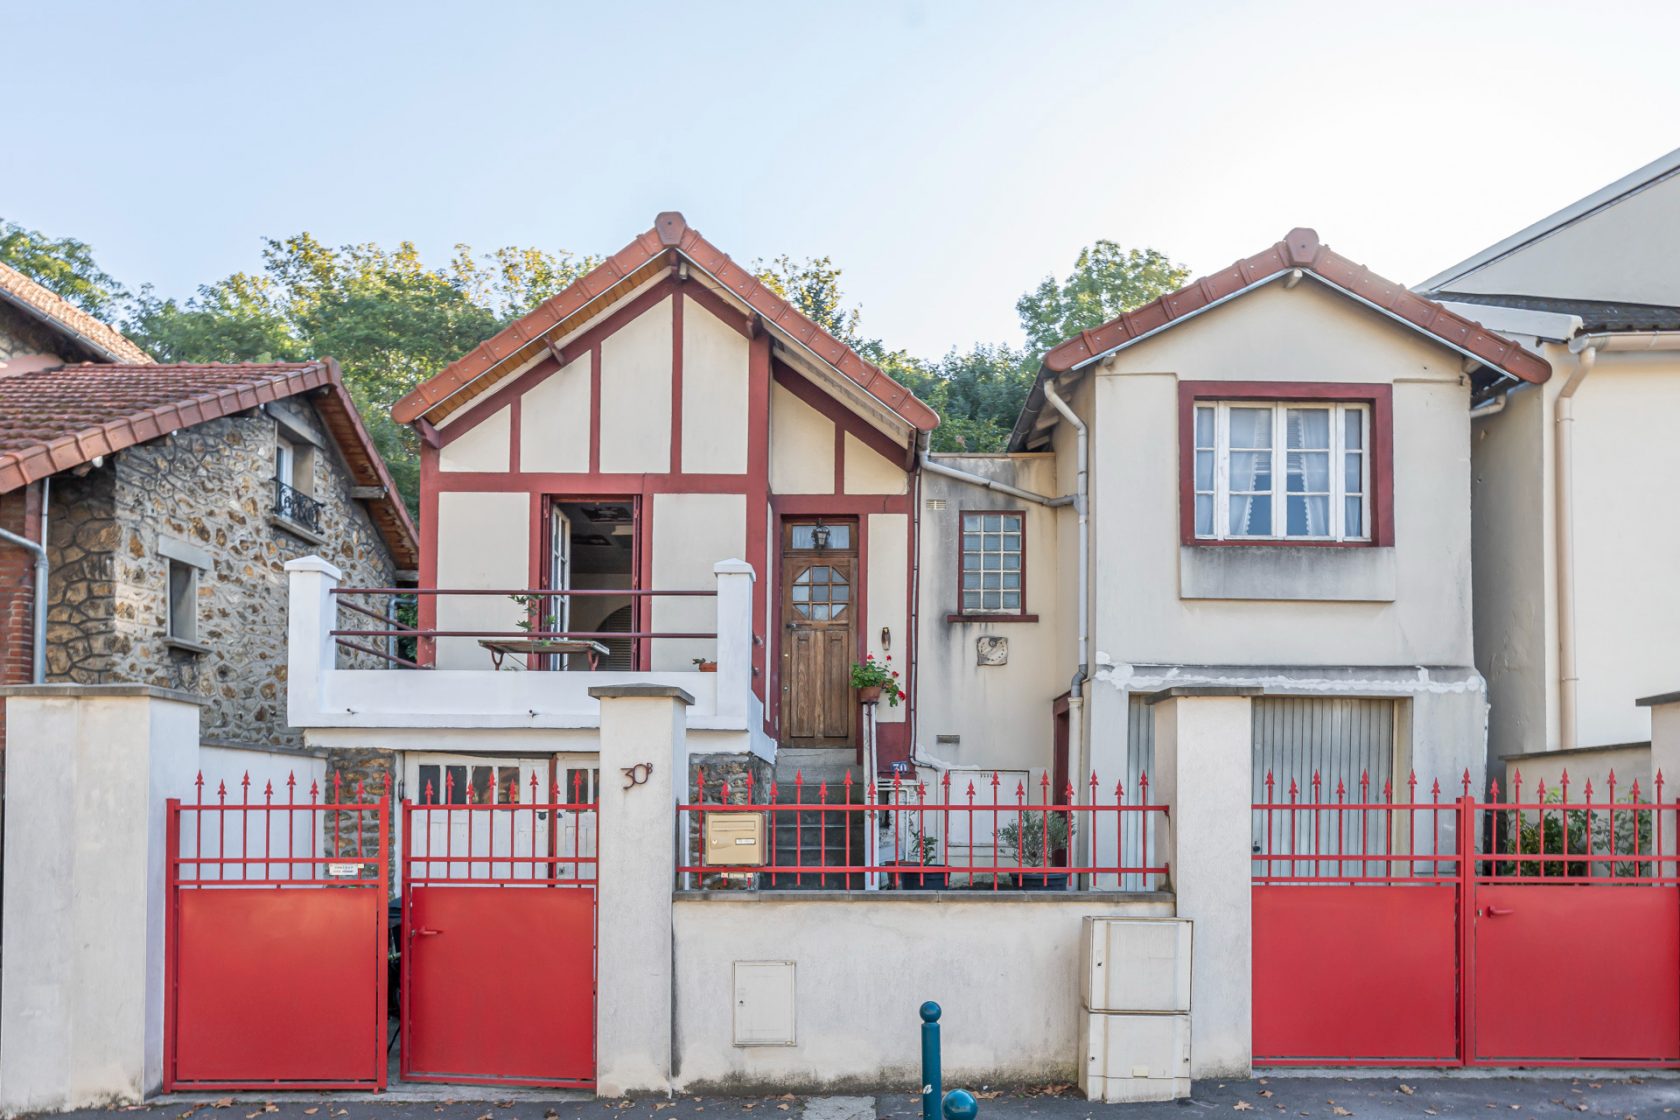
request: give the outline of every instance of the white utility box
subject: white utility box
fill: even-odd
[[[1081,1003],[1086,1010],[1098,1012],[1189,1013],[1190,1007],[1192,924],[1188,919],[1125,919],[1085,917],[1082,924],[1081,975],[1085,987]]]
[[[1089,1099],[1111,1103],[1177,1099],[1190,1095],[1192,922],[1185,919],[1134,919],[1085,917],[1081,929],[1080,1087]]]
[[[1189,1014],[1131,1014],[1082,1011],[1079,1034],[1080,1054],[1080,1088],[1088,1099],[1112,1103],[1172,1100],[1189,1096],[1191,1040]]]

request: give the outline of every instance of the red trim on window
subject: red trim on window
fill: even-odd
[[[1392,384],[1225,381],[1181,381],[1178,386],[1179,502],[1181,544],[1200,547],[1301,547],[1346,548],[1389,547],[1394,543],[1393,492]],[[1364,403],[1371,407],[1371,540],[1359,541],[1335,541],[1292,539],[1238,539],[1216,540],[1196,537],[1194,521],[1194,410],[1197,402],[1248,401],[1258,402],[1313,401]]]
[[[1027,514],[1023,508],[959,508],[956,522],[957,538],[955,554],[957,609],[946,615],[946,622],[1037,622],[1037,616],[1027,614]],[[1020,517],[1021,555],[1021,608],[1016,611],[964,611],[961,606],[963,593],[963,517],[970,515],[1011,515]]]

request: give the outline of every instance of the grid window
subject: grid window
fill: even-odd
[[[961,553],[961,609],[964,614],[1018,614],[1024,611],[1024,554],[1023,533],[1024,515],[1020,513],[967,513],[962,514]]]
[[[1361,541],[1369,539],[1369,458],[1370,408],[1367,404],[1317,403],[1198,402],[1194,408],[1193,491],[1195,536],[1202,539],[1243,540]]]

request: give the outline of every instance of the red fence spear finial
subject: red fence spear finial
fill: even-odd
[[[1140,792],[1140,799],[1143,804],[1149,804],[1148,790],[1150,784],[1146,771],[1141,771],[1138,784]]]
[[[1464,795],[1469,797],[1472,782],[1469,770],[1467,768],[1463,771],[1462,780],[1462,786]]]
[[[244,774],[241,782],[242,792],[242,803],[248,803],[251,779],[248,769]]]
[[[272,804],[273,790],[272,779],[265,780],[264,793],[265,804]]]
[[[1431,792],[1432,800],[1438,802],[1440,797],[1441,788],[1438,778],[1432,780]]]
[[[1500,786],[1497,778],[1493,778],[1490,782],[1490,801],[1497,803],[1500,799]]]
[[[1586,781],[1584,788],[1584,795],[1585,803],[1591,805],[1593,794],[1593,786],[1590,777]]]
[[[1298,797],[1299,792],[1298,783],[1296,779],[1292,777],[1290,781],[1288,793],[1291,803],[1295,803]]]
[[[1630,801],[1636,803],[1640,803],[1640,785],[1636,776],[1631,786],[1629,792]]]
[[[312,804],[317,801],[320,793],[318,781],[312,778],[309,790],[310,800]]]
[[[202,770],[197,772],[195,781],[196,799],[198,803],[202,804],[204,780]]]
[[[750,804],[754,802],[754,793],[755,781],[753,773],[749,769],[744,778],[744,802]]]
[[[1607,777],[1608,795],[1608,799],[1612,804],[1616,801],[1615,792],[1617,781],[1615,773],[1612,768],[1608,773]]]
[[[219,803],[225,804],[226,794],[226,789],[225,780],[218,780],[217,794]]]
[[[1315,769],[1312,775],[1311,781],[1312,789],[1312,801],[1319,804],[1322,800],[1322,779],[1320,773]]]
[[[705,799],[705,791],[706,781],[703,767],[697,767],[695,774],[695,799],[697,803],[703,803]]]
[[[422,805],[432,805],[434,798],[433,782],[428,778],[424,783]]]
[[[1094,769],[1089,780],[1090,798],[1091,804],[1096,804],[1098,798],[1099,786],[1099,779]]]
[[[1041,777],[1041,789],[1042,803],[1046,804],[1050,804],[1050,776],[1048,770],[1042,772]]]
[[[539,783],[537,774],[534,769],[530,778],[530,785],[531,789],[530,800],[533,805],[539,803]]]
[[[1272,771],[1268,769],[1265,776],[1264,781],[1266,792],[1266,801],[1269,803],[1274,801],[1274,795],[1275,779]]]

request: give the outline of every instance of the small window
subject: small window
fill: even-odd
[[[276,443],[275,462],[276,466],[275,478],[286,485],[296,488],[296,469],[297,457],[295,445],[285,438],[277,438]]]
[[[960,601],[962,614],[1018,614],[1024,611],[1025,550],[1023,533],[1024,514],[1017,512],[964,512],[961,518]]]
[[[177,641],[196,644],[198,639],[197,632],[198,567],[174,558],[167,561],[167,609],[168,637]]]
[[[1195,404],[1193,431],[1192,499],[1195,537],[1208,540],[1363,541],[1370,540],[1370,406],[1363,403],[1299,402],[1207,402]]]
[[[817,524],[795,524],[791,526],[790,545],[793,550],[832,551],[850,551],[852,547],[851,524]]]

